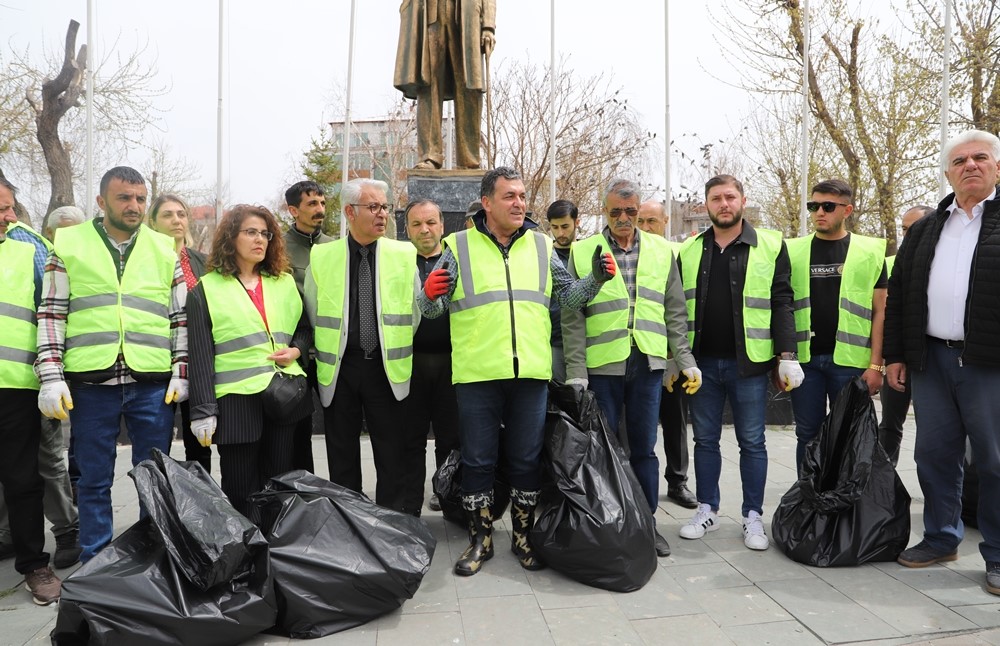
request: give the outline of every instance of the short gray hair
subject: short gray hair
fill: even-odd
[[[58,208],[52,211],[49,216],[49,226],[54,228],[53,223],[58,223],[64,221],[71,221],[75,224],[83,223],[86,218],[84,211],[77,206],[67,205]]]
[[[990,146],[991,152],[995,160],[1000,160],[1000,138],[989,132],[978,130],[969,130],[959,134],[947,141],[942,150],[940,160],[941,170],[946,173],[949,167],[951,154],[956,147],[963,144],[974,142],[981,142]]]
[[[639,185],[634,181],[623,178],[614,178],[609,183],[602,199],[602,206],[606,207],[607,203],[608,197],[613,194],[623,199],[629,199],[633,197],[641,199]]]
[[[342,210],[346,218],[346,209],[348,205],[355,204],[360,198],[361,194],[365,187],[373,187],[383,192],[383,194],[388,195],[389,189],[388,184],[384,181],[367,178],[357,178],[347,182],[343,187],[341,194],[342,204]]]
[[[481,197],[488,197],[492,198],[495,191],[495,187],[498,180],[501,177],[509,181],[518,180],[522,179],[521,174],[516,170],[510,167],[500,166],[486,172],[481,181],[481,189],[480,193]]]

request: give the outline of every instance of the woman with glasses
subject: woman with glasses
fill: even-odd
[[[190,247],[190,234],[189,229],[190,211],[184,200],[173,194],[161,194],[154,199],[148,212],[148,223],[151,228],[174,239],[176,249],[188,291],[192,291],[200,278],[205,272],[206,256]],[[186,460],[199,462],[207,471],[211,472],[211,448],[200,444],[191,432],[190,403],[186,400],[180,404],[182,422],[181,431]]]
[[[259,517],[246,498],[263,487],[268,478],[292,470],[294,420],[270,418],[264,408],[262,394],[278,370],[290,375],[305,375],[299,362],[311,344],[311,332],[302,313],[302,303],[293,278],[276,218],[262,206],[237,205],[221,220],[212,244],[206,273],[187,299],[192,430],[203,446],[215,442],[220,456],[221,486],[235,508],[253,521]]]

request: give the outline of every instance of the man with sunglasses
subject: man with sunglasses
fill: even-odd
[[[569,269],[574,276],[585,276],[590,270],[590,259],[598,249],[610,249],[618,269],[615,275],[581,311],[563,310],[564,350],[569,381],[587,385],[593,390],[610,427],[615,430],[624,414],[630,462],[645,495],[651,513],[655,514],[658,504],[659,462],[654,450],[662,386],[681,372],[686,378],[682,386],[690,395],[697,391],[701,383],[701,375],[688,344],[684,295],[672,248],[661,235],[644,235],[636,227],[641,200],[639,185],[627,179],[615,179],[608,185],[603,202],[607,224],[601,233],[575,243],[570,255]],[[657,531],[655,544],[658,557],[670,556],[670,546]]]
[[[853,189],[841,179],[830,179],[814,185],[807,209],[811,215],[814,231],[811,235],[786,240],[792,271],[798,357],[806,377],[803,384],[791,393],[797,435],[796,464],[800,473],[806,445],[818,434],[826,414],[828,401],[831,406],[841,389],[856,376],[862,376],[871,395],[878,393],[883,381],[882,337],[887,280],[885,265],[885,241],[848,232],[846,223],[853,213]]]
[[[977,518],[982,539],[978,546],[986,567],[986,591],[1000,596],[1000,508],[994,496],[1000,489],[1000,375],[1000,280],[1000,202],[996,186],[1000,177],[1000,139],[990,132],[971,130],[953,137],[943,148],[939,163],[954,192],[943,199],[934,213],[914,223],[901,247],[889,284],[885,329],[885,352],[888,385],[900,392],[912,380],[916,422],[914,457],[919,483],[925,499],[923,510],[924,533],[921,542],[903,551],[897,559],[902,566],[917,568],[958,559],[957,549],[964,536],[961,498],[967,440],[979,475],[980,494]]]
[[[306,308],[315,331],[316,368],[324,419],[330,480],[355,491],[362,492],[360,440],[363,421],[370,436],[377,476],[375,503],[403,512],[401,484],[403,471],[404,401],[410,390],[414,331],[419,321],[413,298],[421,286],[417,276],[416,249],[408,242],[384,238],[388,218],[393,212],[393,205],[386,202],[387,183],[361,177],[345,184],[342,193],[343,211],[349,225],[348,234],[335,241],[313,247],[304,285]]]

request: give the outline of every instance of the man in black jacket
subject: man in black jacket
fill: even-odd
[[[917,428],[914,457],[924,498],[924,539],[898,556],[899,563],[912,568],[957,559],[957,547],[964,535],[961,498],[966,437],[971,445],[983,492],[1000,492],[1000,348],[1000,284],[995,277],[1000,269],[1000,204],[996,186],[1000,173],[1000,139],[990,133],[974,130],[959,134],[945,145],[940,164],[954,191],[939,204],[936,212],[913,224],[901,249],[889,284],[884,349],[889,386],[899,391],[911,380]],[[988,592],[1000,595],[1000,507],[990,495],[981,496],[977,519],[984,539],[979,548],[986,563]]]

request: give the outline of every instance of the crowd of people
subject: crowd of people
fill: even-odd
[[[402,212],[409,241],[384,236],[394,209],[383,181],[356,178],[340,194],[348,230],[336,241],[321,232],[327,199],[317,183],[300,181],[285,192],[292,223],[285,231],[266,207],[236,204],[220,219],[207,256],[190,247],[188,207],[179,195],[159,195],[148,208],[146,182],[134,168],[114,167],[102,177],[94,221],[69,208],[52,213],[44,237],[15,221],[16,188],[0,178],[0,321],[0,471],[9,530],[0,522],[0,558],[12,556],[36,604],[56,602],[61,586],[44,549],[43,515],[54,525],[56,568],[88,561],[112,540],[116,440],[123,425],[132,445],[132,465],[170,447],[178,407],[185,457],[210,469],[215,444],[222,489],[240,513],[258,518],[248,497],[273,476],[298,468],[314,471],[312,394],[318,395],[331,482],[362,491],[361,433],[367,430],[376,466],[376,504],[419,517],[425,503],[427,438],[432,428],[438,467],[456,448],[461,454],[461,505],[468,517],[469,544],[453,566],[456,575],[474,576],[493,555],[494,485],[500,464],[510,493],[511,551],[526,570],[546,567],[528,540],[542,483],[540,467],[549,380],[591,390],[610,427],[619,433],[652,516],[660,503],[657,428],[662,427],[668,499],[694,512],[678,535],[696,540],[720,527],[723,410],[728,401],[739,450],[744,544],[751,550],[766,550],[764,495],[768,466],[765,425],[769,386],[791,392],[799,468],[806,445],[819,434],[825,413],[843,386],[857,377],[884,402],[880,442],[895,464],[912,391],[917,427],[914,458],[925,501],[923,540],[901,553],[898,563],[913,568],[955,559],[963,534],[961,494],[967,440],[983,492],[978,511],[988,592],[1000,595],[1000,507],[989,502],[1000,485],[1000,344],[1000,286],[991,277],[1000,260],[1000,138],[973,130],[953,138],[941,152],[941,166],[954,191],[937,206],[908,209],[897,263],[886,257],[886,241],[851,232],[855,190],[839,178],[818,182],[807,205],[813,231],[795,239],[751,224],[744,216],[747,199],[739,178],[722,174],[707,181],[704,195],[711,226],[679,243],[666,240],[668,218],[661,202],[643,200],[637,183],[615,178],[601,196],[606,226],[593,236],[577,240],[578,210],[572,202],[557,199],[545,212],[551,237],[528,218],[525,184],[513,168],[487,170],[465,228],[445,235],[444,216],[433,200],[413,200]],[[694,492],[688,487],[688,419],[693,433]],[[670,555],[669,541],[657,530],[656,554]],[[70,422],[67,467],[61,424]]]

